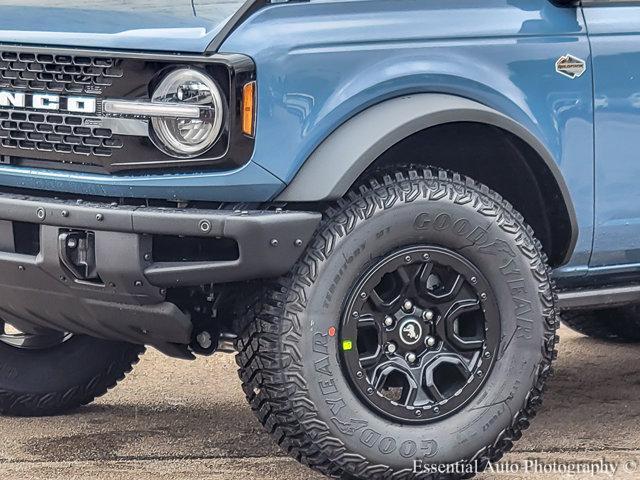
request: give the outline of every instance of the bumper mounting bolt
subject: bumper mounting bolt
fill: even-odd
[[[144,255],[144,260],[146,261],[150,261],[151,259],[151,254],[148,253]]]
[[[134,282],[134,286],[139,287],[143,286],[143,285],[142,281],[138,281],[140,280]]]
[[[46,213],[44,209],[45,208],[38,208],[36,212],[36,215],[39,220],[44,220],[46,217]]]
[[[204,349],[209,349],[212,345],[212,338],[210,333],[206,331],[203,331],[198,334],[196,338],[197,341],[199,346]]]
[[[61,215],[66,218],[69,216],[69,212],[66,210],[62,210]]]
[[[279,241],[275,238],[270,241],[270,245],[273,247],[278,247],[279,243]]]
[[[207,233],[211,230],[212,227],[210,222],[206,220],[201,220],[199,224],[199,227],[202,232]]]
[[[21,265],[19,267],[18,265],[18,270],[21,271],[25,271],[25,267]]]
[[[99,213],[97,214],[96,215],[96,220],[100,222],[104,220],[104,215],[100,213]]]
[[[294,243],[295,246],[297,247],[301,247],[303,243],[301,239],[296,239]]]

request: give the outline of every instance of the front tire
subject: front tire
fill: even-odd
[[[245,393],[255,413],[282,448],[301,462],[329,476],[348,478],[433,478],[428,466],[465,462],[472,471],[481,470],[511,448],[537,410],[555,352],[557,321],[550,277],[544,254],[520,215],[498,195],[471,180],[452,174],[425,170],[400,172],[372,180],[328,212],[314,240],[290,275],[270,285],[246,314],[246,329],[237,342],[239,371]],[[412,289],[411,307],[400,302],[391,326],[380,326],[385,315],[367,314],[367,324],[378,322],[375,331],[394,330],[396,323],[407,326],[408,337],[385,337],[384,351],[375,354],[387,363],[397,359],[400,366],[414,350],[388,349],[389,339],[411,349],[415,338],[421,338],[414,362],[426,357],[441,361],[424,344],[437,349],[446,343],[476,347],[474,369],[469,368],[469,377],[453,387],[431,389],[433,382],[425,382],[420,401],[403,393],[375,404],[368,400],[396,387],[373,381],[363,363],[367,348],[350,326],[370,297],[362,282],[380,266],[406,257],[407,264],[430,261],[442,252],[469,265],[469,270],[460,273],[468,299],[485,304],[471,316],[493,322],[485,335],[481,329],[456,326],[434,299],[443,297],[431,291],[430,303]],[[420,288],[440,288],[446,281],[425,279]],[[432,316],[423,312],[431,308],[436,312],[433,329],[419,322]],[[447,386],[455,375],[449,367],[438,375]],[[447,330],[436,326],[444,319],[453,327]],[[360,364],[354,368],[352,351],[356,350]],[[465,270],[452,260],[449,268]],[[419,336],[428,331],[435,342]],[[392,294],[386,303],[396,308]],[[388,278],[380,281],[392,286],[394,281]],[[456,352],[445,352],[450,360]],[[352,301],[361,301],[356,310]],[[454,359],[450,364],[465,364]]]
[[[89,403],[105,393],[128,373],[144,351],[144,347],[121,342],[114,342],[86,336],[67,336],[53,332],[53,341],[49,341],[44,335],[0,335],[0,414],[16,416],[45,416],[59,414]]]

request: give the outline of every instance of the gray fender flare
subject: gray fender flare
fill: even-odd
[[[444,94],[417,94],[391,99],[375,105],[358,114],[346,122],[325,139],[309,157],[289,185],[277,196],[276,201],[289,202],[314,202],[341,198],[360,176],[378,157],[395,144],[407,137],[424,129],[443,124],[457,122],[477,122],[496,126],[512,133],[530,145],[544,161],[560,189],[574,232],[578,230],[573,203],[563,177],[551,154],[541,142],[522,125],[500,112],[474,101],[461,97]]]

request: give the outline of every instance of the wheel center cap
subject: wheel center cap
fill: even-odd
[[[407,345],[414,345],[419,342],[423,334],[423,330],[422,326],[418,320],[414,318],[408,318],[401,322],[399,331],[399,335],[402,341]]]

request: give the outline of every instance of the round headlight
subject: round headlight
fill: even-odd
[[[205,74],[197,70],[185,68],[171,72],[163,79],[153,93],[151,100],[155,103],[167,103],[200,106],[201,114],[196,118],[153,117],[151,121],[154,133],[157,139],[156,145],[170,156],[181,158],[192,158],[200,155],[208,150],[215,142],[222,128],[223,114],[223,103],[220,91],[214,81]]]

